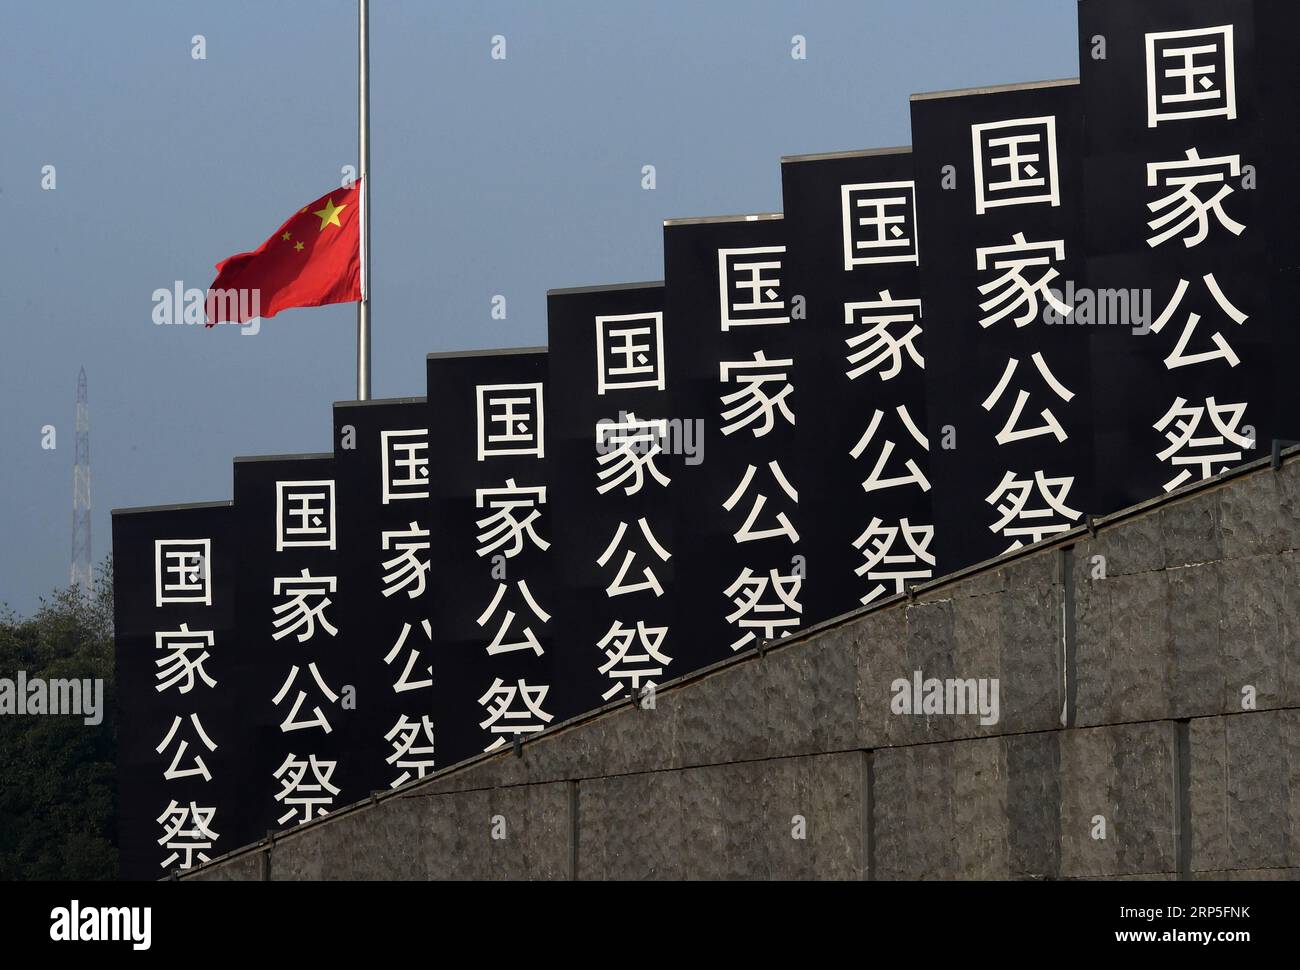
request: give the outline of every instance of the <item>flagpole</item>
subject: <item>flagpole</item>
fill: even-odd
[[[357,400],[369,400],[371,396],[369,255],[370,251],[369,210],[368,200],[370,183],[368,175],[369,161],[369,68],[368,45],[368,0],[359,0],[359,75],[358,80],[359,102],[359,162],[361,182],[360,203],[360,270],[362,297],[357,312]]]

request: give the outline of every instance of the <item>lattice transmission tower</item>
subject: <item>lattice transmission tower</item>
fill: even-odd
[[[79,587],[84,595],[89,597],[93,590],[93,569],[91,525],[91,483],[88,398],[86,373],[83,365],[79,373],[76,400],[76,434],[73,497],[72,542],[70,580],[72,585]]]

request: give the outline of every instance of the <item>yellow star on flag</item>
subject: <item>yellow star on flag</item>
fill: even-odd
[[[291,238],[291,234],[289,231],[285,231],[282,235],[283,240],[287,241]]]
[[[304,248],[304,244],[300,241],[294,244],[295,251],[302,251]]]
[[[339,219],[339,215],[348,205],[335,206],[331,199],[327,199],[326,207],[321,210],[314,211],[312,214],[319,217],[322,220],[318,231],[321,231],[329,225],[341,226]]]

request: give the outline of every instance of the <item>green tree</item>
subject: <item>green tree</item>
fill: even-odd
[[[114,879],[117,874],[114,664],[111,558],[102,565],[93,593],[87,597],[74,587],[53,592],[30,618],[20,618],[7,605],[0,610],[0,677],[14,679],[21,670],[32,678],[102,679],[104,683],[103,721],[92,727],[76,716],[0,716],[0,880]]]

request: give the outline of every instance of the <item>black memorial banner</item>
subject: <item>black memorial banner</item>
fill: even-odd
[[[1091,327],[1077,324],[1075,306],[1082,267],[1079,88],[1077,80],[913,96],[911,107],[919,223],[926,238],[921,275],[927,332],[926,378],[936,556],[946,573],[1049,537],[1082,523],[1092,509],[1091,400],[1094,396],[1088,349]]]
[[[542,731],[573,705],[567,686],[556,677],[555,648],[573,649],[555,640],[552,614],[554,586],[548,480],[547,355],[544,348],[429,355],[427,364],[429,413],[436,419],[431,517],[438,523],[439,538],[431,576],[432,612],[435,637],[433,698],[440,766],[444,767]]]
[[[174,869],[189,869],[261,835],[243,796],[251,780],[247,758],[250,738],[243,707],[248,690],[246,657],[234,630],[234,570],[237,559],[230,502],[113,511],[116,720],[118,760],[118,841],[122,879],[158,879]]]
[[[552,457],[549,494],[553,527],[553,569],[561,581],[555,590],[554,628],[563,632],[555,671],[572,693],[580,713],[621,697],[642,696],[649,688],[706,661],[683,654],[676,635],[676,506],[682,499],[679,468],[697,454],[698,423],[678,414],[665,359],[666,326],[662,282],[553,290],[548,295],[548,434]]]
[[[435,635],[429,597],[431,562],[441,540],[432,516],[429,412],[424,398],[335,403],[334,408],[335,473],[345,513],[339,520],[340,543],[349,553],[341,559],[339,580],[346,592],[338,602],[338,614],[352,644],[359,728],[355,753],[361,782],[370,790],[398,786],[433,772],[436,761],[436,727],[433,722],[432,667]]]
[[[1086,123],[1084,140],[1088,286],[1109,305],[1141,306],[1126,319],[1095,327],[1094,370],[1103,382],[1095,399],[1100,512],[1127,506],[1266,454],[1274,430],[1273,375],[1279,319],[1293,319],[1293,310],[1271,299],[1278,277],[1270,255],[1270,210],[1286,207],[1292,163],[1286,155],[1265,153],[1253,0],[1153,0],[1139,4],[1110,0],[1080,2],[1082,93]],[[1294,128],[1294,116],[1273,121]]]
[[[787,634],[804,625],[803,595],[806,575],[817,576],[816,556],[802,530],[800,510],[800,462],[796,433],[797,329],[804,321],[785,284],[786,228],[778,215],[667,221],[664,228],[665,318],[672,322],[674,338],[667,346],[666,360],[680,417],[701,422],[701,462],[682,466],[679,535],[688,537],[692,548],[679,554],[676,575],[679,614],[688,619],[685,653],[712,662]]]
[[[288,828],[328,813],[368,795],[366,779],[375,773],[364,764],[365,712],[357,709],[357,684],[365,662],[358,654],[359,633],[345,626],[339,604],[353,594],[341,573],[344,559],[357,557],[359,550],[344,548],[338,526],[345,514],[332,455],[237,458],[234,464],[235,533],[241,554],[235,580],[238,605],[237,633],[241,648],[249,660],[241,687],[243,714],[253,735],[247,755],[253,774],[244,797],[263,831]]]
[[[1273,435],[1288,441],[1300,441],[1300,380],[1296,380],[1296,365],[1300,358],[1300,266],[1300,235],[1295,231],[1300,222],[1300,192],[1293,191],[1288,174],[1300,152],[1300,127],[1294,121],[1300,114],[1300,59],[1295,56],[1295,38],[1300,35],[1300,4],[1287,0],[1273,0],[1255,5],[1257,77],[1260,91],[1260,113],[1263,124],[1261,167],[1269,181],[1269,203],[1265,208],[1270,263],[1273,322]]]
[[[910,148],[887,149],[783,158],[784,223],[789,247],[785,266],[787,291],[803,298],[807,316],[798,348],[801,383],[798,439],[800,487],[816,500],[804,503],[802,524],[818,550],[805,600],[805,624],[817,622],[900,592],[936,575],[924,375],[924,317],[920,297],[920,238],[916,215],[916,187]]]

